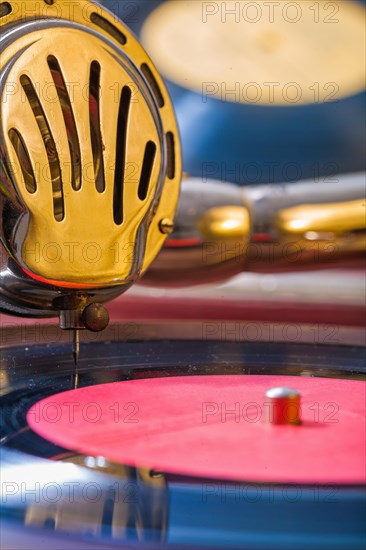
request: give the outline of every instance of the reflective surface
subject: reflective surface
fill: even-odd
[[[40,16],[40,2],[27,2],[27,11],[21,1],[12,0],[1,17],[2,37],[1,75],[2,87],[1,118],[1,191],[0,196],[1,222],[0,229],[1,251],[1,307],[15,313],[32,315],[36,308],[40,316],[65,311],[83,309],[99,295],[104,302],[130,287],[148,266],[166,239],[164,220],[172,222],[178,198],[180,178],[180,147],[175,118],[167,91],[150,59],[132,34],[119,20],[96,4],[81,0],[70,13],[67,1],[47,2]],[[76,83],[70,92],[69,82]]]
[[[212,180],[205,182],[195,178],[184,178],[174,231],[143,280],[148,283],[172,285],[198,284],[217,279],[224,279],[242,271],[264,271],[269,273],[340,268],[349,261],[362,268],[364,264],[366,221],[365,193],[366,173],[341,176],[339,183],[319,185],[311,181],[285,185],[261,186],[250,186],[242,189],[237,186]]]

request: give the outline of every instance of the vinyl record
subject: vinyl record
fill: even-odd
[[[69,390],[73,369],[68,335],[44,324],[41,332],[5,329],[7,346],[2,348],[2,400],[1,404],[2,504],[4,548],[106,548],[116,544],[119,548],[216,549],[256,548],[261,550],[322,548],[362,550],[364,543],[365,486],[364,481],[364,347],[340,342],[331,346],[297,343],[201,340],[196,328],[186,323],[136,324],[134,336],[124,334],[125,324],[114,324],[102,335],[83,335],[79,368],[79,389]],[[255,417],[268,389],[279,384],[290,385],[301,394],[301,421],[281,426]]]
[[[336,180],[337,174],[365,169],[366,128],[365,123],[365,32],[364,28],[365,2],[356,0],[311,3],[305,0],[261,4],[257,2],[207,2],[199,0],[138,1],[123,3],[105,0],[104,4],[125,20],[141,38],[145,47],[168,82],[178,118],[183,144],[184,168],[190,175],[244,184],[286,182],[309,178],[319,182]]]

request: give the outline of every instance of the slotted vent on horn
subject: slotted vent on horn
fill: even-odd
[[[27,11],[21,9],[25,4],[20,0],[0,1],[1,48],[0,71],[2,86],[0,108],[0,146],[2,166],[1,199],[7,202],[15,199],[10,211],[19,213],[19,224],[15,214],[13,230],[6,226],[6,247],[26,271],[46,281],[58,281],[67,286],[77,284],[117,285],[122,281],[131,281],[147,268],[167,237],[160,221],[173,219],[178,198],[181,169],[179,139],[174,114],[168,93],[156,69],[141,46],[127,28],[103,8],[88,0],[79,0],[70,11],[70,3],[63,0],[49,1],[27,0]],[[42,252],[40,261],[24,251],[34,250],[34,242]],[[65,246],[74,254],[71,261],[65,254]],[[83,253],[78,252],[79,243]]]
[[[51,177],[53,200],[53,208],[54,216],[57,221],[62,221],[64,217],[64,202],[62,182],[61,169],[56,143],[44,112],[39,96],[33,83],[27,75],[23,74],[20,78],[21,84],[32,110],[40,132],[48,159],[50,179]]]

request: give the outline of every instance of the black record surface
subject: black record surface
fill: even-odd
[[[361,549],[365,540],[363,515],[366,505],[365,488],[353,486],[332,487],[303,485],[296,487],[296,494],[301,496],[294,505],[293,496],[294,487],[266,484],[241,484],[216,482],[212,495],[213,480],[158,474],[163,482],[155,488],[142,481],[140,471],[121,465],[109,467],[108,475],[124,468],[123,483],[136,484],[138,500],[127,507],[129,520],[124,531],[114,531],[113,523],[122,503],[111,505],[110,488],[106,493],[106,501],[95,503],[93,509],[82,500],[77,511],[66,513],[69,502],[52,503],[41,501],[27,508],[27,498],[21,505],[3,501],[4,515],[11,523],[10,533],[21,533],[21,526],[45,518],[45,530],[40,532],[49,545],[70,528],[76,550],[85,538],[85,526],[80,524],[80,518],[90,517],[90,521],[95,521],[87,537],[91,544],[115,544],[127,548],[137,547],[192,548],[258,548],[262,549],[291,548]],[[80,386],[96,385],[114,381],[183,375],[187,376],[221,374],[273,374],[343,378],[359,380],[364,378],[364,348],[358,347],[256,342],[252,343],[159,339],[142,341],[89,343],[81,345]],[[101,470],[90,469],[90,459],[56,446],[33,433],[27,426],[26,413],[33,404],[46,396],[70,389],[73,366],[69,344],[53,344],[9,347],[2,350],[2,367],[3,381],[1,407],[1,450],[5,464],[4,473],[6,481],[16,465],[24,463],[20,472],[32,471],[32,483],[46,484],[49,467],[42,462],[45,458],[60,471],[52,481],[65,481],[65,461],[88,466],[80,469],[80,481],[87,473],[89,485],[100,481]],[[95,509],[103,511],[94,520]],[[328,502],[336,494],[336,501]],[[223,501],[222,486],[226,495]],[[50,534],[51,523],[54,534]]]
[[[156,377],[231,374],[272,374],[292,376],[299,375],[356,379],[362,379],[365,373],[364,358],[364,348],[355,347],[276,343],[253,343],[182,341],[177,340],[163,341],[124,343],[116,342],[91,343],[81,346],[79,387],[117,381]],[[1,440],[3,445],[42,457],[52,457],[60,453],[60,448],[43,440],[29,430],[26,424],[26,413],[33,404],[47,396],[71,389],[71,379],[74,367],[69,345],[56,344],[47,346],[33,345],[25,351],[23,346],[10,348],[3,352],[2,367],[8,382],[2,386],[1,411]]]

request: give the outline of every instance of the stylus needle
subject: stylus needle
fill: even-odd
[[[78,329],[73,329],[73,353],[74,367],[73,382],[73,386],[75,390],[78,386],[78,365],[80,348],[79,331]]]

